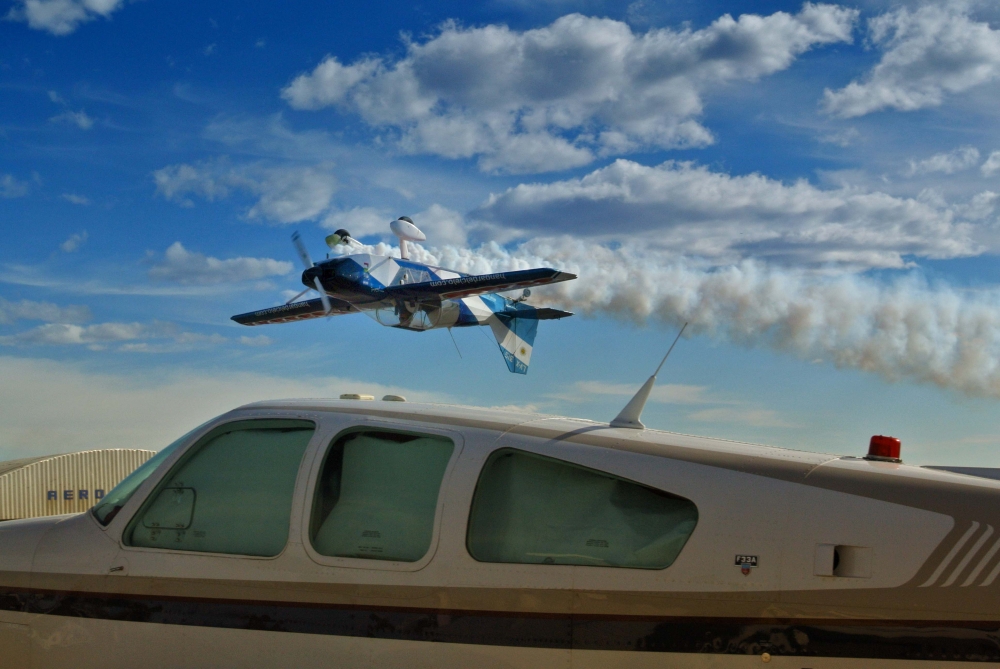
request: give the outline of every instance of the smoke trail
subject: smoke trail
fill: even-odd
[[[1000,291],[974,292],[931,286],[913,274],[888,283],[853,275],[832,276],[775,267],[749,260],[725,267],[706,267],[691,259],[630,248],[612,249],[569,239],[545,239],[528,242],[510,251],[491,243],[475,249],[413,247],[413,259],[474,274],[546,266],[577,273],[580,279],[539,289],[531,301],[593,315],[603,314],[638,322],[690,323],[689,334],[703,334],[749,346],[766,346],[807,359],[823,358],[837,365],[876,373],[889,380],[911,379],[975,395],[1000,396]],[[391,248],[381,243],[371,251],[386,254]]]

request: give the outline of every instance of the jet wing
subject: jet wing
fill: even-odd
[[[317,298],[305,301],[297,302],[233,316],[232,320],[240,324],[250,326],[277,323],[283,323],[322,317],[327,315],[339,315],[350,313],[353,309],[349,303],[330,298],[332,310],[329,314],[325,313],[321,299]]]
[[[384,289],[385,294],[390,298],[413,299],[434,296],[444,299],[453,299],[488,293],[494,293],[555,283],[578,278],[575,274],[548,268],[536,268],[538,269],[521,270],[482,275],[467,276],[417,283],[391,286]]]

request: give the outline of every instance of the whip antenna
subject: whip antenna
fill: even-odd
[[[646,429],[640,419],[642,411],[654,385],[657,375],[689,323],[685,322],[654,373],[643,385],[635,395],[610,424],[611,427],[639,429]]]

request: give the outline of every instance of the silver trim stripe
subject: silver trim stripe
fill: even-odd
[[[988,525],[987,529],[966,554],[959,564],[941,587],[947,587],[953,584],[960,574],[978,552],[986,541],[993,533],[993,527]]]
[[[966,587],[972,584],[977,578],[981,572],[994,556],[1000,549],[1000,539],[998,539],[975,568],[965,582],[962,583],[961,587]],[[992,578],[996,577],[997,570],[993,571]],[[983,585],[987,585],[993,581],[989,579],[989,583],[983,583]]]
[[[980,534],[978,538],[964,554],[946,579],[939,587],[949,587],[955,583],[980,552],[994,533],[993,526],[987,524],[984,531]],[[974,537],[982,526],[979,522],[973,521],[968,529],[956,543],[933,572],[928,580],[918,587],[928,587],[934,585],[950,565],[959,555],[968,542]],[[1000,539],[997,539],[981,558],[959,587],[967,587],[975,583],[984,569],[988,566],[1000,550]],[[980,585],[982,587],[991,585],[1000,575],[1000,563],[997,563]]]
[[[981,524],[973,520],[971,527],[967,531],[960,539],[935,570],[927,581],[918,587],[928,587],[934,584],[964,545],[976,531]]]

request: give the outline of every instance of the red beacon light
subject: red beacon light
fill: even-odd
[[[900,455],[901,451],[901,443],[900,439],[890,436],[876,435],[871,437],[868,454],[864,458],[869,460],[901,463]]]

